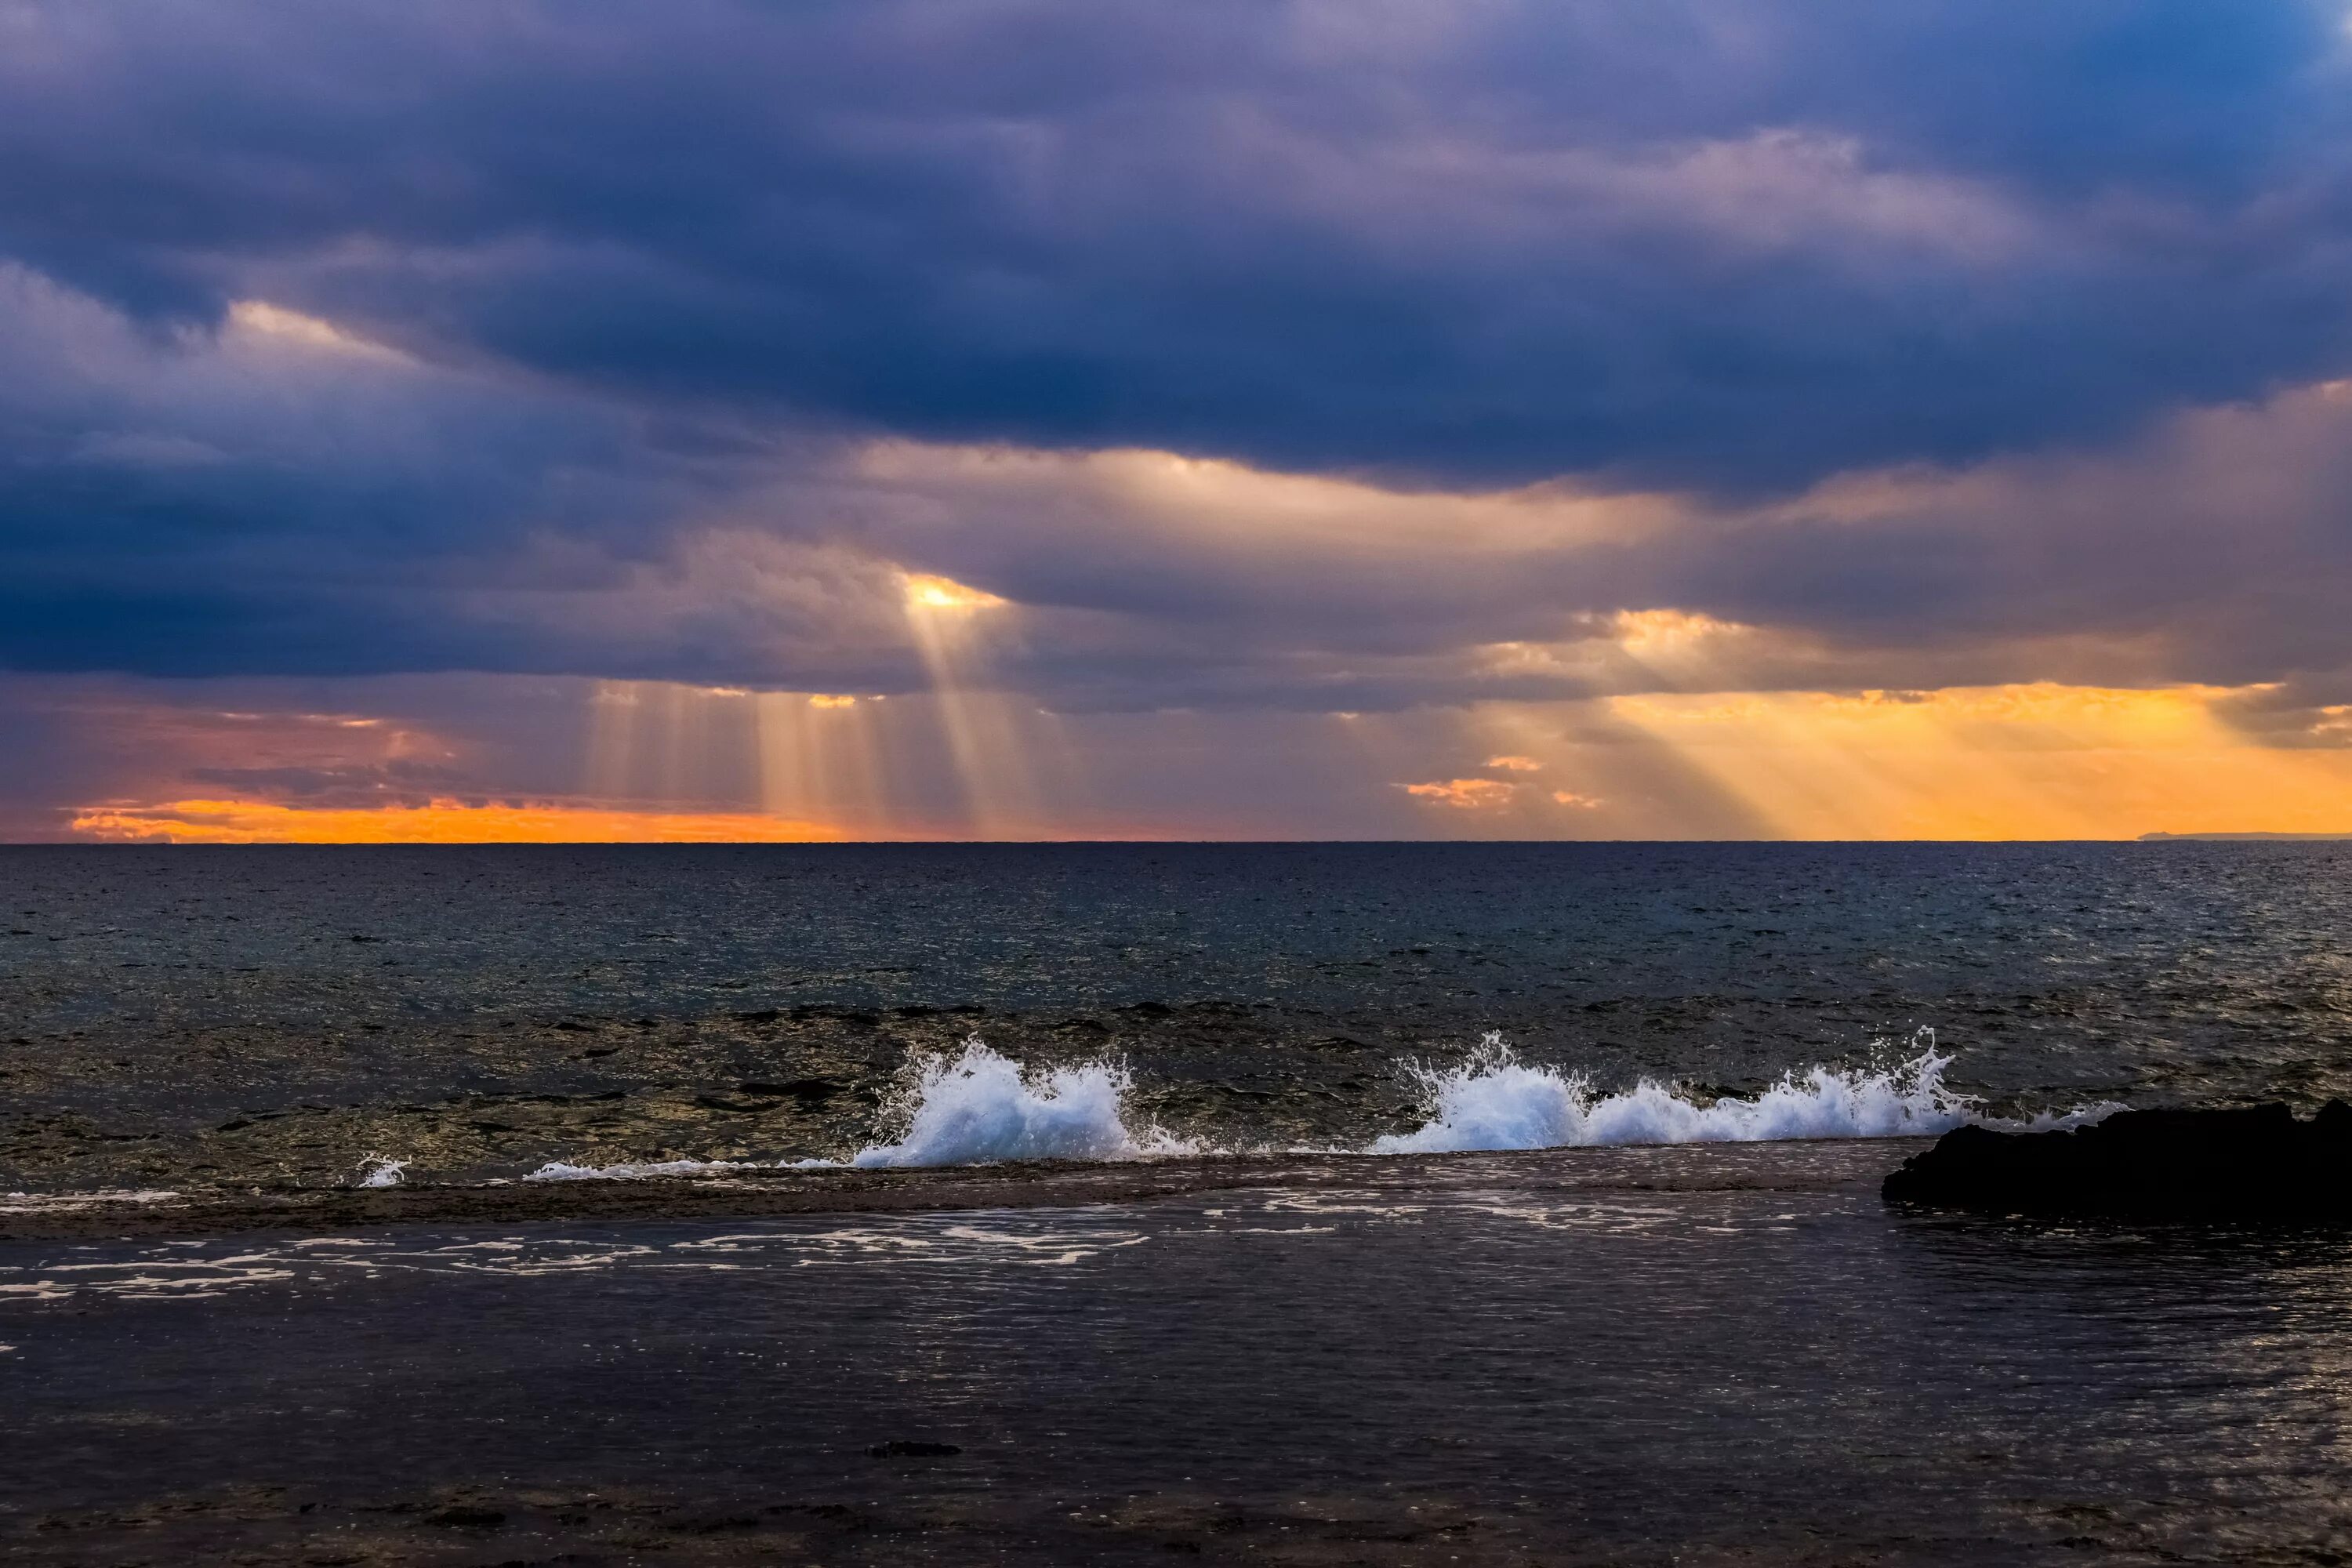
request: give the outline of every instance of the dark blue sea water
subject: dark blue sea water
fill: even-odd
[[[2336,1562],[2352,1551],[2352,1253],[2341,1233],[1962,1221],[1888,1209],[1877,1181],[1941,1127],[2139,1104],[2316,1100],[2352,1089],[2352,846],[2179,843],[2113,846],[1483,846],[298,850],[0,849],[0,1552],[23,1562],[593,1563],[1233,1561],[1318,1563]],[[876,1184],[758,1218],[749,1198],[862,1156]],[[999,1176],[905,1168],[1040,1156]],[[274,1204],[336,1190],[335,1225]],[[1163,1193],[1089,1173],[1189,1171]],[[626,1222],[588,1194],[644,1195]]]
[[[1494,1030],[1526,1060],[1622,1089],[1646,1076],[1682,1084],[1698,1100],[1755,1093],[1789,1070],[1899,1059],[1931,1028],[1952,1087],[2010,1116],[2087,1104],[2319,1100],[2352,1089],[2352,845],[2174,844],[2053,846],[1261,846],[228,849],[0,848],[0,1188],[345,1178],[371,1151],[409,1160],[412,1179],[511,1175],[544,1163],[841,1156],[885,1132],[877,1112],[908,1058],[973,1037],[1020,1064],[1123,1061],[1137,1118],[1210,1145],[1354,1144],[1418,1126],[1426,1096],[1398,1064],[1459,1061]]]

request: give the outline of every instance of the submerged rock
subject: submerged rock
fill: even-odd
[[[962,1451],[960,1446],[938,1441],[897,1439],[869,1447],[866,1452],[873,1458],[941,1458],[960,1455]]]
[[[2352,1105],[2331,1100],[2312,1120],[2298,1120],[2284,1103],[2228,1110],[2126,1110],[2078,1130],[2009,1134],[1973,1125],[1954,1130],[1886,1178],[1882,1191],[1888,1201],[2003,1213],[2099,1214],[2148,1217],[2352,1217]]]

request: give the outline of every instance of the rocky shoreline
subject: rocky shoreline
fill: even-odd
[[[2009,1134],[1973,1125],[1953,1131],[1885,1178],[1882,1191],[1890,1203],[2000,1214],[2099,1215],[2142,1218],[2242,1219],[2352,1219],[2352,1105],[2332,1100],[2309,1120],[2299,1119],[2282,1102],[2239,1109],[2133,1110],[2078,1129]]]

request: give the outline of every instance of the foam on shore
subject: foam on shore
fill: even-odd
[[[667,1161],[590,1166],[562,1162],[549,1162],[520,1179],[534,1183],[605,1180],[626,1180],[719,1174],[738,1171],[771,1168],[761,1163],[719,1160],[678,1159]]]

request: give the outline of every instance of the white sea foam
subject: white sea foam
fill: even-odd
[[[385,1189],[400,1185],[410,1162],[378,1153],[364,1155],[361,1163],[361,1177],[357,1185],[370,1189]]]
[[[562,1162],[550,1162],[521,1178],[525,1182],[623,1180],[702,1175],[762,1168],[758,1162],[681,1159],[661,1162],[587,1166]]]
[[[2044,1129],[2084,1124],[2120,1108],[2107,1103],[2017,1124],[1979,1115],[1973,1099],[1948,1089],[1942,1075],[1953,1058],[1935,1051],[1932,1033],[1921,1031],[1917,1054],[1894,1067],[1866,1069],[1814,1068],[1790,1072],[1753,1098],[1724,1097],[1704,1106],[1673,1086],[1644,1079],[1629,1090],[1600,1094],[1584,1076],[1521,1062],[1498,1035],[1488,1035],[1465,1063],[1446,1068],[1409,1063],[1406,1069],[1425,1092],[1429,1120],[1412,1133],[1378,1138],[1369,1152],[1396,1153],[1935,1135],[1973,1121],[2002,1127]]]
[[[897,1142],[866,1146],[850,1162],[856,1167],[928,1167],[1026,1160],[1109,1161],[1196,1152],[1197,1146],[1151,1127],[1131,1131],[1123,1111],[1132,1079],[1124,1065],[1105,1061],[1027,1071],[974,1037],[966,1041],[961,1055],[932,1057],[916,1062],[885,1112],[886,1125],[894,1121],[903,1130]]]

